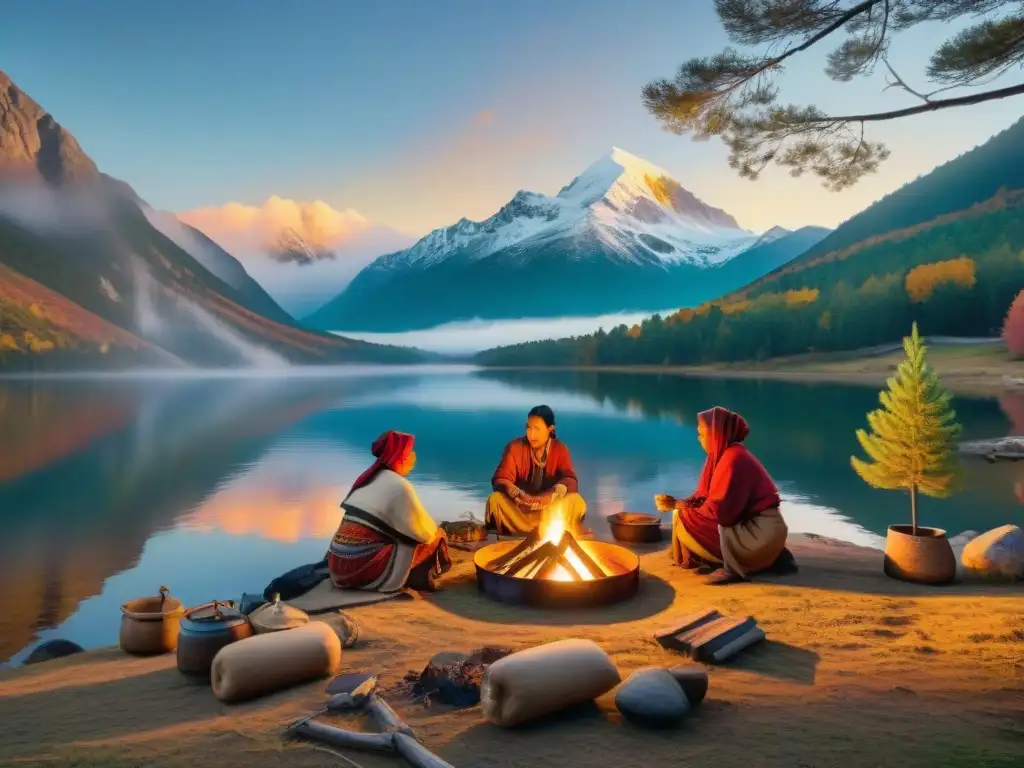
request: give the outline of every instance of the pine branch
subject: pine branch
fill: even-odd
[[[852,123],[859,122],[881,122],[951,108],[974,105],[1024,94],[1024,83],[984,92],[946,99],[928,102],[923,104],[898,110],[876,113],[829,116],[824,116],[807,120],[806,124]]]
[[[729,149],[729,164],[743,177],[756,180],[770,162],[789,168],[794,177],[813,170],[833,192],[851,186],[889,157],[888,148],[865,137],[865,125],[1024,95],[1024,83],[940,99],[935,95],[957,87],[979,88],[981,75],[1003,74],[1016,63],[1024,62],[1024,14],[974,25],[940,46],[930,59],[929,76],[951,84],[928,93],[910,86],[886,59],[891,35],[925,21],[951,21],[967,15],[980,15],[1005,7],[1005,0],[866,0],[844,10],[842,0],[716,0],[715,8],[732,41],[754,44],[799,39],[780,53],[747,54],[728,48],[716,56],[690,59],[681,66],[674,80],[656,80],[645,85],[642,96],[646,108],[669,131],[701,140],[720,135]],[[880,59],[893,79],[886,88],[898,87],[923,102],[903,109],[842,115],[826,114],[814,106],[777,105],[778,90],[772,79],[791,59],[845,28],[848,37],[829,55],[825,74],[842,83],[870,73]]]

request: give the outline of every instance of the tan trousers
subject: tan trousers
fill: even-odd
[[[501,534],[516,535],[525,535],[533,531],[540,524],[545,510],[530,510],[522,508],[513,500],[502,492],[494,492],[487,498],[485,512],[485,525],[494,528]],[[577,527],[586,515],[586,504],[582,496],[577,493],[568,493],[559,503],[566,506],[565,514]]]

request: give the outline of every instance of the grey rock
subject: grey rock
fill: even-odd
[[[692,707],[698,706],[704,699],[708,691],[709,681],[706,669],[699,666],[678,666],[667,670],[672,676],[682,689]]]
[[[973,575],[987,578],[998,577],[1013,580],[1024,578],[1024,530],[1017,526],[1010,524],[989,531],[969,541],[964,548],[960,558],[961,566]]]
[[[657,727],[663,727],[678,723],[691,709],[690,704],[681,686],[669,672],[662,668],[651,667],[634,671],[619,687],[615,696],[615,706],[626,718],[639,724]]]
[[[24,662],[26,665],[38,663],[64,657],[82,652],[84,649],[76,643],[62,639],[55,639],[41,643],[31,652]]]

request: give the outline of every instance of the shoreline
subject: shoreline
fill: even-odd
[[[741,762],[749,768],[789,765],[938,765],[959,768],[999,765],[1019,753],[1019,725],[1024,703],[1006,674],[1019,666],[1023,637],[1019,625],[1024,596],[1020,585],[972,583],[930,588],[885,578],[880,551],[821,537],[795,534],[790,541],[800,572],[727,587],[705,586],[697,576],[670,566],[664,545],[637,549],[643,574],[640,593],[629,601],[589,611],[542,611],[492,602],[477,591],[471,554],[453,549],[453,567],[435,593],[346,610],[360,623],[363,642],[343,652],[342,671],[380,674],[382,695],[434,753],[454,765],[502,766],[559,765],[575,768],[599,764],[632,765],[640,749],[651,765],[678,764],[682,736],[689,760],[699,765]],[[0,671],[0,712],[7,736],[0,741],[0,763],[191,768],[198,761],[225,766],[332,766],[339,760],[302,743],[282,743],[281,727],[324,706],[323,679],[242,705],[220,705],[208,687],[183,681],[172,655],[135,659],[115,649],[100,649],[36,665]],[[688,660],[661,648],[651,639],[659,628],[708,605],[730,614],[755,616],[769,639],[726,665],[709,667],[709,697],[686,725],[666,738],[623,722],[608,692],[587,715],[551,717],[532,727],[508,730],[484,723],[479,708],[428,707],[408,699],[401,682],[408,671],[420,671],[436,652],[491,645],[520,649],[572,636],[593,640],[612,656],[623,677],[639,667],[686,664]],[[394,759],[347,753],[366,768],[383,768]],[[337,622],[328,613],[315,619]]]
[[[811,384],[832,384],[884,388],[887,380],[894,372],[903,354],[888,354],[873,356],[850,356],[828,359],[809,357],[776,359],[760,363],[690,365],[530,366],[486,366],[484,370],[552,371],[675,376],[687,378],[720,378],[776,381]],[[929,362],[947,388],[956,395],[991,397],[1016,394],[1024,396],[1024,360],[1013,360],[1002,350],[937,346],[929,349]],[[1020,384],[1009,383],[1004,377],[1020,379]]]

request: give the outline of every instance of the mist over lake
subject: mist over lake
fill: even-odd
[[[472,320],[449,323],[425,330],[400,333],[366,333],[337,330],[337,334],[373,343],[413,347],[428,351],[449,354],[469,354],[497,346],[590,334],[602,328],[606,331],[623,324],[631,327],[658,312],[629,312],[587,317],[534,318],[499,321]],[[678,311],[677,307],[659,313],[663,315]]]

